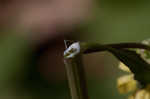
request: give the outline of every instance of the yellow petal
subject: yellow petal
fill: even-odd
[[[130,70],[126,65],[121,62],[119,64],[119,69],[120,69],[126,72],[132,72]]]
[[[125,93],[133,91],[137,88],[137,84],[136,79],[135,81],[133,75],[126,75],[121,77],[120,77],[117,82],[119,92],[121,93]]]
[[[136,98],[132,95],[133,96],[129,96],[128,99],[132,99]]]
[[[146,91],[147,90],[140,90],[136,93],[135,98],[136,99],[145,99]]]
[[[150,99],[150,92],[148,92],[145,94],[145,98],[143,99]]]
[[[136,91],[130,96],[129,97],[128,99],[150,99],[150,85],[147,85],[144,89],[140,89]]]
[[[148,90],[144,89],[143,89],[141,90],[140,90],[136,93],[135,98],[136,99],[150,99],[150,92]]]

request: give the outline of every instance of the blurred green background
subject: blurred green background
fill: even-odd
[[[141,41],[150,37],[150,1],[146,0],[97,0],[98,7],[96,7],[93,11],[96,18],[92,21],[86,30],[86,34],[79,36],[80,39],[84,41],[96,42],[103,43],[109,43],[130,42],[137,42]],[[119,70],[117,66],[118,64],[118,60],[113,57],[110,53],[104,53],[98,53],[87,55],[84,56],[84,65],[85,67],[88,84],[88,88],[90,99],[126,99],[128,95],[122,95],[118,93],[116,82],[118,77],[120,77],[123,73]],[[39,82],[43,84],[40,86],[37,85],[33,86],[36,82],[33,81],[33,84],[31,84],[32,90],[30,90],[33,96],[29,97],[28,95],[24,94],[22,95],[26,96],[25,99],[35,99],[33,98],[40,99],[71,99],[67,80],[66,80],[62,77],[64,79],[53,81],[54,80],[47,82]],[[53,78],[58,74],[50,76]],[[61,77],[59,73],[57,77]],[[53,72],[53,68],[51,68],[52,70]],[[13,98],[16,99],[18,98]]]

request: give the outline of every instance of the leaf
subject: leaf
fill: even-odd
[[[120,49],[110,48],[110,47],[106,49],[113,54],[117,58],[122,62],[129,67],[131,71],[134,75],[135,80],[139,81],[142,85],[144,85],[148,83],[150,83],[150,64],[148,64],[145,60],[144,62],[144,58],[143,60],[140,55],[135,52],[137,51],[133,51],[125,49]]]

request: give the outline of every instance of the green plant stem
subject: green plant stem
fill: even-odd
[[[86,81],[84,69],[82,60],[82,56],[83,55],[79,54],[77,55],[73,58],[66,59],[65,57],[64,61],[65,65],[68,79],[70,89],[71,93],[72,99],[89,99],[88,96],[88,92],[86,84]]]
[[[88,94],[86,86],[86,82],[84,70],[82,63],[82,61],[81,56],[76,56],[75,58],[71,59],[65,59],[65,63],[64,61],[66,67],[68,78],[70,88],[71,92],[72,99],[88,99]]]
[[[101,51],[105,51],[106,50],[106,46],[109,47],[120,49],[131,48],[138,48],[148,50],[150,51],[150,46],[140,43],[125,43],[111,44],[102,45],[97,43],[82,43],[81,46],[82,44],[82,48],[80,49],[84,49],[81,51],[86,54],[91,53],[100,52]]]

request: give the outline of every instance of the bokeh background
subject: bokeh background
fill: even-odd
[[[150,37],[150,0],[97,0],[97,5],[93,10],[94,15],[94,19],[87,23],[86,27],[82,30],[80,34],[75,32],[74,35],[68,34],[75,39],[83,41],[98,42],[104,44],[112,43],[129,42],[139,42]],[[26,79],[18,83],[20,85],[12,84],[10,79],[5,81],[9,83],[6,88],[1,87],[1,92],[3,92],[3,89],[6,90],[0,95],[5,97],[3,99],[15,99],[23,98],[24,99],[71,99],[64,65],[63,64],[63,60],[62,56],[64,49],[63,41],[64,37],[61,36],[51,40],[49,44],[43,47],[42,51],[37,51],[37,54],[32,61],[28,69],[23,69],[24,73],[29,72],[28,74],[30,79]],[[89,95],[91,99],[126,99],[128,95],[122,95],[118,92],[116,84],[117,78],[123,74],[118,68],[118,60],[109,53],[104,52],[102,53],[97,53],[86,55],[84,55],[84,65],[86,73],[88,89]],[[6,43],[4,47],[1,43],[2,51],[1,49],[2,56],[10,57],[5,55],[8,54],[14,53],[13,52],[12,50],[8,52],[6,51],[7,47],[5,46],[12,46],[12,43]],[[19,53],[18,51],[13,51],[17,53],[13,54],[16,62],[12,62],[12,66],[21,61],[17,58],[15,58]],[[12,69],[6,67],[4,72],[8,71],[8,75],[12,70]],[[23,73],[18,72],[17,74],[21,79],[25,76],[19,76]],[[8,76],[2,74],[4,78]],[[5,86],[2,82],[0,86]],[[36,63],[36,67],[32,65]],[[12,71],[15,71],[14,67]],[[21,85],[22,87],[17,88]],[[4,60],[7,61],[7,58]],[[4,39],[3,37],[0,38]],[[44,53],[43,51],[44,48]]]
[[[149,16],[150,18],[150,12],[149,14],[150,6],[150,2],[147,0],[99,0],[100,5],[101,5],[97,10],[97,20],[94,24],[91,32],[89,32],[89,36],[86,40],[97,42],[104,43],[108,43],[129,42],[139,42],[145,39],[148,39],[150,35],[149,31],[150,31],[149,25],[150,23]],[[91,57],[87,58],[88,61],[86,66],[91,69],[95,68],[93,72],[95,76],[93,77],[89,77],[89,79],[96,77],[97,78],[91,81],[95,83],[96,84],[89,83],[90,89],[89,87],[90,92],[90,96],[91,95],[93,99],[103,98],[104,99],[125,99],[128,97],[125,95],[121,95],[117,92],[116,83],[116,79],[122,74],[117,67],[117,63],[118,61],[111,55],[107,53],[98,53],[100,54],[88,55]],[[95,66],[99,66],[99,70],[98,68],[97,70]],[[94,73],[97,72],[97,74]]]

